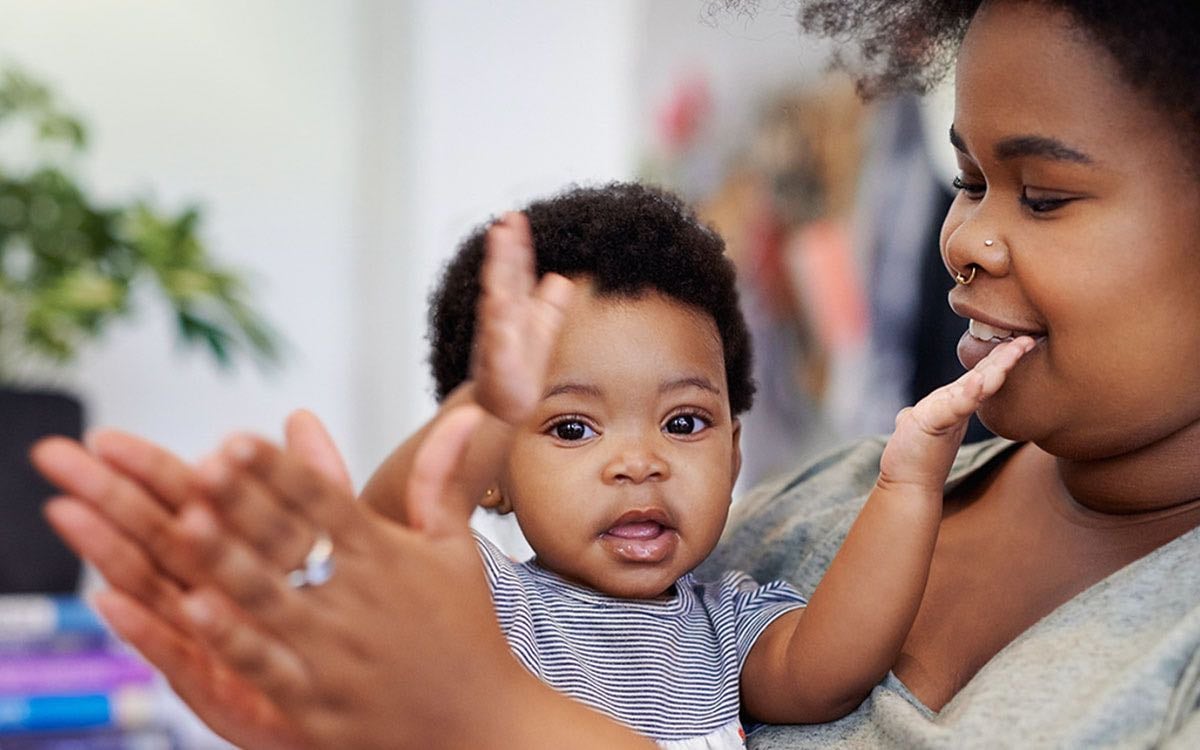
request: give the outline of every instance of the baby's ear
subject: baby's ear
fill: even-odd
[[[513,511],[511,504],[501,490],[497,487],[487,489],[479,503],[480,506],[501,515],[507,514]]]
[[[731,468],[731,486],[736,483],[739,475],[742,464],[742,456],[740,443],[741,427],[740,419],[733,418],[732,443]]]

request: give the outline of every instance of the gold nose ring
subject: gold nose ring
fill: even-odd
[[[966,286],[971,284],[975,277],[978,269],[976,264],[973,263],[968,265],[969,275],[964,276],[963,271],[956,271],[954,278],[956,284]]]

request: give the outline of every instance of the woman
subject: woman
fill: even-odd
[[[1008,439],[964,451],[951,478],[931,572],[917,620],[892,671],[856,712],[833,724],[766,728],[750,736],[751,747],[878,745],[1195,746],[1200,742],[1200,455],[1200,252],[1200,74],[1197,12],[1191,2],[1078,3],[989,0],[985,2],[814,3],[804,22],[834,33],[866,28],[885,83],[928,72],[918,63],[957,49],[956,108],[950,140],[960,161],[959,191],[941,232],[942,259],[957,282],[949,304],[970,323],[958,351],[970,367],[999,340],[1025,333],[1039,340],[979,415],[989,428]],[[152,448],[113,434],[97,442],[97,453],[118,472],[62,445],[38,458],[80,500],[58,500],[49,513],[63,535],[120,588],[99,602],[117,630],[160,666],[199,714],[236,742],[252,746],[641,747],[645,742],[551,692],[517,666],[495,628],[465,525],[439,516],[430,501],[449,486],[453,452],[427,449],[413,463],[417,530],[371,523],[334,501],[309,503],[305,511],[333,536],[339,574],[329,584],[279,593],[267,563],[219,534],[203,512],[173,516],[184,467]],[[784,578],[811,590],[877,474],[881,441],[857,444],[748,499],[712,564],[745,569],[761,580]],[[241,607],[207,589],[186,596],[153,565],[175,565],[172,578],[190,585],[198,575],[155,539],[189,539]],[[297,449],[330,464],[320,430],[302,415],[290,430]],[[472,425],[447,418],[425,446],[461,445]],[[289,568],[312,540],[299,533],[267,558]],[[292,460],[261,447],[245,459],[272,466]],[[151,526],[144,521],[151,492],[165,505]],[[212,650],[186,633],[190,621]],[[321,491],[337,497],[337,482],[326,482]],[[236,624],[248,616],[259,629]]]

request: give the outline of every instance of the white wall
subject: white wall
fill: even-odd
[[[565,3],[536,0],[411,1],[370,0],[366,4],[366,85],[362,164],[366,188],[361,206],[364,237],[359,275],[361,298],[357,378],[362,434],[367,445],[364,472],[433,411],[424,335],[426,299],[438,272],[464,234],[490,217],[575,181],[629,178],[635,161],[634,85],[638,3],[628,0],[590,0]]]
[[[160,2],[57,0],[35,3],[6,0],[0,3],[0,55],[44,79],[90,126],[91,146],[79,169],[100,196],[117,201],[148,194],[169,210],[199,200],[205,208],[204,234],[217,258],[250,272],[255,299],[288,341],[286,368],[268,377],[246,363],[233,372],[218,372],[200,352],[182,352],[174,345],[174,332],[157,299],[141,297],[133,324],[117,324],[102,343],[88,350],[71,376],[87,403],[90,425],[112,424],[140,432],[194,458],[208,449],[231,427],[277,431],[284,414],[295,405],[309,405],[325,415],[336,435],[352,439],[351,338],[352,200],[357,178],[353,162],[359,91],[354,54],[358,19],[354,5],[316,1],[260,0],[253,2]]]

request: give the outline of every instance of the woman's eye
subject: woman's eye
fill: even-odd
[[[965,194],[970,198],[977,199],[982,197],[986,189],[986,185],[982,183],[974,183],[968,182],[961,174],[954,177],[952,185],[955,189]]]
[[[1069,198],[1042,196],[1032,192],[1027,188],[1023,188],[1020,200],[1022,204],[1034,213],[1046,213],[1062,207],[1075,199]]]
[[[702,418],[696,415],[690,414],[681,414],[670,418],[665,425],[665,429],[669,434],[690,435],[699,432],[709,426],[707,422]]]
[[[595,431],[582,421],[573,419],[560,422],[552,426],[551,431],[556,438],[565,441],[577,441],[593,437],[596,435]]]

